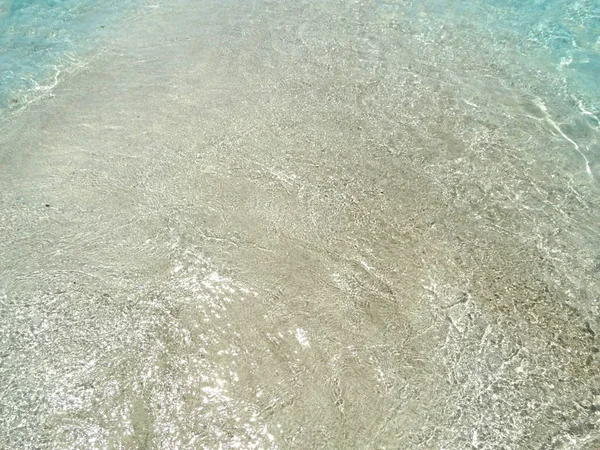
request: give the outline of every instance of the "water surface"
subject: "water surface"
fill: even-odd
[[[595,449],[599,447],[600,221],[598,151],[598,8],[596,2],[295,1],[177,0],[126,23],[121,32],[102,39],[104,51],[78,72],[67,74],[48,96],[11,115],[0,142],[0,448],[182,448]]]

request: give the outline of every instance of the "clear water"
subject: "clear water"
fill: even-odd
[[[501,1],[455,2],[444,1],[420,2],[387,2],[379,0],[379,4],[405,10],[406,13],[431,12],[441,23],[448,22],[476,28],[481,35],[498,33],[512,40],[515,50],[528,59],[535,69],[552,73],[569,88],[571,95],[581,95],[582,106],[590,113],[592,121],[597,122],[600,112],[598,105],[600,101],[600,2],[593,0],[571,2],[558,0],[540,1]],[[83,54],[100,44],[107,34],[114,33],[119,20],[139,2],[135,0],[114,1],[110,0],[3,0],[0,4],[0,107],[15,106],[51,89],[56,83],[62,71],[84,63]]]
[[[474,28],[475,33],[485,39],[496,39],[498,46],[506,52],[513,52],[514,64],[523,65],[533,72],[541,71],[552,80],[555,93],[573,97],[592,114],[591,121],[597,125],[600,111],[600,3],[596,0],[571,1],[555,0],[501,1],[483,0],[475,2],[414,2],[413,7],[417,10],[432,11],[436,18],[442,23],[449,21],[454,25],[466,28]]]
[[[99,46],[107,36],[114,32],[119,20],[139,2],[132,0],[0,0],[0,107],[4,108],[20,106],[52,89],[63,72],[84,64],[89,57],[89,53]]]
[[[94,3],[32,3],[3,22],[7,42],[19,42],[4,63],[20,76],[3,76],[7,100],[40,97],[36,86],[52,86],[56,65],[65,76],[44,97],[12,114],[10,103],[4,105],[8,119],[0,138],[0,448],[314,449],[600,449],[600,223],[599,10],[598,1],[286,0],[172,0],[133,20],[124,16],[116,3],[95,10]],[[90,54],[84,70],[65,72]],[[109,33],[98,26],[106,21],[114,24]]]

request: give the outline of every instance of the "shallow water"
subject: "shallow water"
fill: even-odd
[[[63,75],[82,67],[107,37],[115,33],[123,24],[122,20],[138,8],[145,9],[135,0],[0,0],[0,111],[13,110],[51,92]]]
[[[600,444],[599,320],[600,266],[597,80],[592,56],[584,63],[586,51],[597,54],[596,3],[506,2],[380,2],[226,1],[176,2],[156,8],[105,40],[103,53],[59,83],[50,94],[10,117],[0,138],[0,382],[0,448],[185,448],[596,449]]]

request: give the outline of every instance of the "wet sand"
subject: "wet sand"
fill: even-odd
[[[9,119],[0,142],[0,386],[0,448],[181,448],[594,449],[600,447],[599,304],[600,287],[599,184],[593,154],[599,133],[571,111],[542,79],[526,80],[527,64],[508,70],[502,49],[484,40],[464,40],[471,30],[440,28],[424,12],[417,20],[392,7],[351,2],[202,2],[177,2],[142,17],[77,74],[65,78],[49,96]]]

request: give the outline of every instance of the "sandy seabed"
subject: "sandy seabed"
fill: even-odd
[[[404,3],[212,0],[193,2],[176,0],[134,20],[84,68],[62,80],[49,96],[6,119],[0,143],[0,448],[149,448],[566,449],[594,450],[600,447],[600,309],[600,173],[594,164],[599,129],[558,93],[549,79],[507,42],[452,21],[440,24],[439,17]]]

